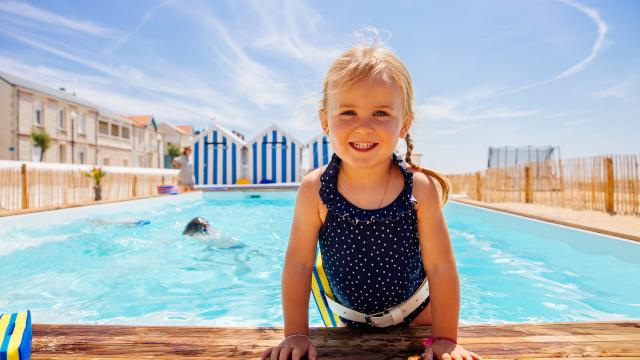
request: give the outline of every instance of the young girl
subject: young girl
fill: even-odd
[[[412,81],[406,67],[389,50],[373,47],[360,47],[346,51],[332,64],[325,79],[322,104],[319,112],[322,128],[330,140],[334,154],[329,164],[308,174],[303,178],[298,191],[289,243],[285,259],[282,283],[282,294],[285,338],[279,345],[262,352],[262,359],[299,359],[307,354],[309,359],[317,359],[316,349],[309,337],[308,314],[311,280],[318,241],[326,275],[337,304],[331,307],[348,327],[374,327],[432,325],[432,337],[425,339],[425,358],[477,360],[482,358],[456,344],[459,309],[459,282],[454,255],[441,209],[448,197],[448,183],[443,176],[412,164],[411,157],[413,144],[408,132],[414,118]],[[394,152],[399,138],[406,138],[408,151],[405,160],[411,167],[410,171]]]

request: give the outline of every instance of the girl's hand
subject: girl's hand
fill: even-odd
[[[475,353],[465,350],[462,346],[448,341],[437,340],[433,343],[425,348],[424,359],[429,360],[439,359],[440,360],[482,360],[482,357]]]
[[[278,346],[265,350],[261,355],[261,360],[267,359],[269,357],[270,360],[286,360],[290,358],[293,360],[300,360],[307,352],[309,360],[317,360],[317,355],[316,348],[308,337],[303,335],[287,336]]]

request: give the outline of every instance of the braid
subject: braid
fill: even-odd
[[[408,132],[405,138],[407,149],[405,159],[406,163],[415,169],[423,173],[429,177],[435,179],[439,185],[438,190],[441,196],[442,206],[444,206],[448,200],[448,196],[450,189],[449,180],[445,176],[434,171],[419,166],[412,161],[411,156],[414,146],[413,141]]]

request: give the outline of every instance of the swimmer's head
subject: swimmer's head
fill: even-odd
[[[206,219],[199,217],[194,218],[188,223],[183,232],[183,235],[190,235],[188,236],[197,235],[209,235],[209,231],[210,225]]]

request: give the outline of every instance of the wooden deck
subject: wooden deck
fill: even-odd
[[[194,327],[147,327],[91,325],[47,325],[35,324],[33,328],[33,350],[32,359],[64,359],[77,360],[100,359],[256,359],[265,348],[279,343],[282,337],[282,328],[216,328]],[[485,359],[544,359],[572,357],[608,359],[640,359],[640,320],[623,322],[563,323],[462,326],[459,331],[459,342],[468,349],[478,353]],[[365,333],[344,328],[336,329],[315,328],[310,332],[317,345],[320,359],[417,359],[422,350],[420,339],[430,334],[430,327],[418,327],[379,333]]]

